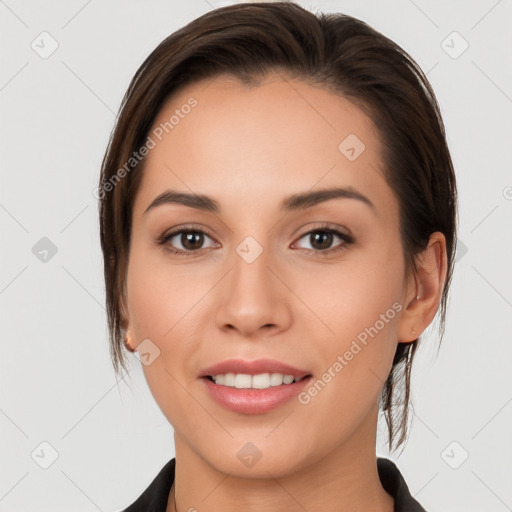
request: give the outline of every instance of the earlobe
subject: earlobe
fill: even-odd
[[[435,316],[441,299],[447,272],[446,243],[444,235],[438,232],[431,234],[428,246],[417,258],[417,268],[414,276],[414,284],[408,288],[408,296],[413,295],[412,299],[406,299],[406,305],[401,316],[398,337],[399,342],[406,343],[415,341],[418,337],[428,326]]]
[[[417,332],[417,327],[411,327],[411,322],[415,322],[413,320],[399,328],[398,339],[397,341],[400,343],[412,343],[418,338],[422,331]]]
[[[125,303],[124,297],[121,297],[120,304],[120,319],[121,327],[124,331],[123,341],[126,349],[131,352],[135,352],[137,348],[134,348],[133,337],[131,334],[131,331],[129,317]]]
[[[124,337],[124,344],[127,350],[133,353],[134,352],[136,352],[136,350],[137,349],[133,348],[131,338],[128,332],[127,332]]]

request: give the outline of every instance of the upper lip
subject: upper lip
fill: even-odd
[[[204,369],[200,372],[199,377],[206,377],[230,373],[255,375],[265,373],[280,373],[284,375],[291,375],[297,378],[301,378],[310,374],[308,371],[296,368],[288,364],[276,360],[266,359],[260,359],[251,361],[239,359],[230,359],[215,364]]]

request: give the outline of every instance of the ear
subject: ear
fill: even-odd
[[[134,352],[136,348],[135,337],[131,327],[130,317],[129,315],[125,297],[125,291],[122,292],[120,299],[120,323],[121,327],[124,332],[124,344],[127,350]]]
[[[399,323],[398,336],[398,342],[406,343],[415,341],[428,326],[434,318],[440,303],[447,272],[446,240],[442,232],[433,232],[430,237],[428,245],[417,257],[417,271],[411,273],[406,284],[404,297],[403,308]]]

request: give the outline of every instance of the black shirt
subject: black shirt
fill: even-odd
[[[175,473],[175,457],[164,466],[148,487],[143,492],[138,499],[122,512],[165,512],[171,487],[174,481]],[[394,499],[394,512],[426,512],[424,508],[411,496],[407,485],[397,466],[391,460],[384,458],[377,458],[377,464],[379,476],[383,487]]]

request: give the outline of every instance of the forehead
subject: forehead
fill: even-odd
[[[146,158],[138,208],[143,209],[155,196],[167,188],[213,195],[221,201],[232,202],[237,198],[243,203],[258,198],[277,201],[285,195],[325,186],[352,186],[370,196],[377,207],[386,208],[392,206],[393,196],[383,177],[379,134],[372,120],[350,101],[325,89],[273,73],[256,86],[247,87],[232,77],[219,77],[190,84],[171,97],[160,110],[149,133],[154,143]]]

